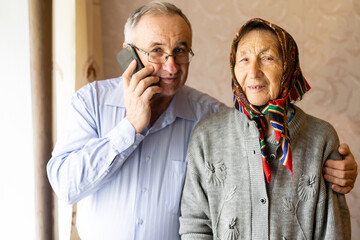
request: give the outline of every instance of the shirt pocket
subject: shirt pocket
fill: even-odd
[[[166,208],[169,212],[173,214],[178,215],[180,211],[179,206],[181,196],[183,188],[184,180],[186,172],[186,162],[173,160],[168,162],[166,169],[165,178],[165,182],[162,190],[164,194],[165,198],[165,204]]]

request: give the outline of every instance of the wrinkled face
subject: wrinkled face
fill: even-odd
[[[280,44],[275,34],[266,30],[253,30],[243,36],[238,45],[236,55],[236,61],[234,69],[234,72],[239,83],[242,89],[250,103],[256,106],[261,106],[265,104],[270,100],[273,100],[277,98],[280,92],[280,87],[283,70],[283,66],[282,57],[279,51],[280,47]]]
[[[184,20],[179,15],[154,15],[150,13],[141,17],[134,30],[134,36],[135,36],[133,44],[139,48],[147,52],[156,51],[162,51],[171,55],[180,51],[190,51],[192,40],[191,30]],[[172,97],[177,91],[180,88],[184,85],[187,79],[189,63],[180,65],[175,62],[173,57],[169,57],[165,63],[161,64],[156,64],[148,62],[145,54],[138,52],[140,58],[144,65],[152,65],[154,68],[154,73],[151,75],[157,75],[160,79],[158,85],[163,88],[163,92],[158,95],[166,97]]]

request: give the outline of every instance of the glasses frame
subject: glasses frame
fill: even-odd
[[[176,60],[176,55],[174,54],[169,54],[166,52],[161,52],[165,55],[165,59],[162,63],[150,61],[149,56],[150,58],[150,53],[143,50],[132,44],[127,44],[131,47],[134,48],[140,52],[146,55],[147,56],[147,60],[152,63],[157,64],[162,64],[166,63],[166,62],[171,55],[174,59],[175,63],[179,65],[184,64],[190,63],[192,59],[193,56],[194,58],[194,53],[190,47],[189,55],[190,53],[189,61],[185,63],[178,63]]]

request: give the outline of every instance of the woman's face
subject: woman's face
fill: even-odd
[[[265,104],[270,100],[276,99],[279,96],[281,80],[283,72],[283,67],[282,56],[279,51],[280,47],[280,44],[275,34],[266,30],[253,30],[243,36],[237,47],[236,60],[234,71],[237,79],[242,89],[250,103],[256,106],[261,106]]]

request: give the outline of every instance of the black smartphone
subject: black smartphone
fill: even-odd
[[[122,49],[117,55],[117,59],[123,71],[125,71],[128,67],[128,66],[132,61],[134,58],[137,62],[137,64],[136,68],[133,73],[135,73],[143,68],[144,68],[144,66],[141,61],[137,54],[135,49],[129,45],[128,45]]]

